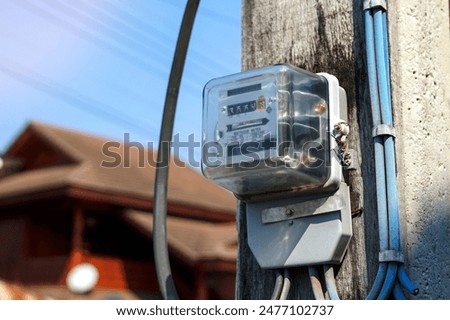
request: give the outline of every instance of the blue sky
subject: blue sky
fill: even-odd
[[[0,153],[4,152],[29,121],[35,120],[123,141],[124,133],[129,133],[132,141],[157,144],[166,88],[176,41],[186,0],[49,0],[45,1],[27,0],[0,0],[1,7],[0,14]],[[240,22],[241,0],[201,0],[191,40],[180,92],[174,133],[179,133],[181,139],[186,141],[189,134],[194,133],[196,140],[200,140],[201,126],[202,88],[209,79],[240,71],[241,26]]]

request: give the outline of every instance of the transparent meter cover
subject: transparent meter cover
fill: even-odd
[[[205,86],[203,96],[202,170],[204,175],[218,184],[242,197],[258,194],[287,191],[304,191],[322,187],[330,177],[330,116],[328,90],[328,83],[325,77],[299,69],[289,65],[276,65],[211,80]]]

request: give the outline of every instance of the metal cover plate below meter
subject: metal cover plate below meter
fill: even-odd
[[[341,262],[351,238],[352,234],[350,201],[349,200],[349,188],[345,183],[341,183],[339,189],[332,195],[318,199],[302,199],[294,198],[271,201],[247,203],[247,217],[248,243],[261,268],[278,268],[322,264],[337,264]]]

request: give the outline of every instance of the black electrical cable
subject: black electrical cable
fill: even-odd
[[[170,141],[172,140],[174,121],[179,90],[188,47],[192,30],[200,0],[188,0],[186,6],[177,42],[167,89],[160,134],[154,187],[153,220],[153,238],[154,256],[157,276],[161,292],[165,299],[178,299],[178,295],[174,283],[172,276],[169,259],[166,228],[167,206],[167,197],[169,166],[170,158]]]

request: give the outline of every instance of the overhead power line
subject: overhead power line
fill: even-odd
[[[140,37],[136,38],[136,35],[123,24],[116,26],[114,22],[110,21],[107,23],[97,18],[88,11],[82,9],[84,4],[81,2],[64,2],[57,0],[52,0],[54,1],[45,2],[46,5],[55,9],[69,18],[88,26],[91,30],[110,38],[143,57],[148,57],[152,55],[156,56],[160,59],[165,60],[170,63],[166,52],[159,47],[154,45],[152,46],[148,45],[149,41]]]
[[[108,51],[118,57],[133,65],[139,69],[144,69],[163,77],[167,77],[166,70],[161,68],[159,64],[150,64],[148,60],[143,59],[128,51],[123,49],[121,45],[115,44],[105,40],[97,35],[63,19],[34,3],[27,1],[13,1],[13,3],[25,9],[30,11],[48,21],[72,33],[85,40],[94,44],[103,49]]]
[[[84,111],[102,119],[116,123],[130,130],[133,129],[140,132],[145,136],[152,134],[155,138],[159,134],[147,124],[141,122],[125,113],[118,111],[111,107],[101,102],[86,96],[73,90],[56,83],[31,70],[27,70],[16,65],[12,68],[6,65],[0,64],[0,72],[14,79],[19,82],[60,100],[66,103],[70,106]]]
[[[147,35],[151,35],[152,41],[156,41],[158,45],[160,45],[169,50],[172,50],[172,45],[166,39],[174,39],[173,35],[160,28],[156,28],[145,21],[143,21],[135,15],[124,9],[124,6],[118,6],[109,1],[102,1],[101,6],[95,6],[101,10],[107,12],[111,15],[123,21],[128,21],[130,25],[132,25],[134,29],[144,31]],[[188,63],[194,66],[198,69],[201,68],[207,68],[207,71],[217,72],[219,68],[220,73],[227,74],[231,72],[230,68],[227,64],[223,63],[221,57],[216,57],[212,58],[194,47],[190,47],[187,59]],[[232,26],[234,24],[239,23],[239,20],[234,19],[228,26]],[[163,2],[169,4],[176,6],[170,1],[165,1]],[[148,7],[149,3],[143,2],[141,3],[144,4]],[[231,19],[229,15],[225,19]],[[95,5],[95,2],[91,2],[92,5]]]

